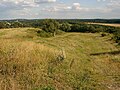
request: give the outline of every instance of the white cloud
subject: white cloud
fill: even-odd
[[[107,1],[105,0],[97,0],[98,2],[103,1]]]
[[[21,9],[19,10],[26,8],[40,7],[39,6],[39,4],[46,3],[52,3],[57,1],[55,0],[1,0],[0,3],[0,10],[4,10],[4,11],[12,9],[13,10],[14,9],[18,10]]]
[[[89,16],[90,14],[94,16],[93,14],[100,16],[101,14],[101,16],[105,14],[109,16],[112,15],[117,15],[115,16],[119,15],[120,17],[120,0],[95,0],[98,1],[99,6],[96,6],[96,5],[92,7],[88,4],[88,6],[86,5],[81,4],[80,1],[80,0],[77,1],[79,2],[74,2],[75,0],[68,0],[67,4],[66,2],[59,2],[63,0],[0,0],[0,12],[2,12],[0,16],[0,18],[5,17],[9,17],[10,15],[14,17],[24,16],[29,17],[31,17],[36,18],[33,16],[44,17],[49,17],[50,15],[54,17],[54,16],[58,17],[56,16],[64,17],[64,16],[68,17],[69,15],[72,16],[72,15],[75,16],[80,17],[78,16],[82,14],[87,15]],[[72,3],[70,2],[72,1]]]
[[[34,2],[39,4],[44,3],[52,3],[57,1],[55,0],[34,0]]]
[[[72,8],[74,10],[80,10],[81,9],[80,4],[81,3],[73,3]]]
[[[68,11],[78,11],[82,9],[80,6],[80,3],[74,3],[71,5],[67,5],[63,3],[59,4],[57,4],[54,6],[47,7],[41,10],[45,11],[43,10],[51,12],[55,12]]]
[[[106,13],[110,12],[110,9],[104,8],[104,10],[101,8],[93,8],[81,7],[80,3],[74,3],[70,5],[62,4],[58,4],[54,6],[44,7],[46,8],[42,9],[42,11],[53,12],[66,12],[64,13],[69,12],[75,12],[73,13],[77,12],[79,13],[82,12],[97,12]]]
[[[109,7],[114,8],[120,8],[120,0],[111,0],[108,4]]]
[[[12,9],[12,10],[15,9],[19,9],[17,10],[29,7],[35,7],[39,6],[30,0],[3,0],[1,1],[0,2],[0,9],[4,10],[4,11]]]
[[[96,0],[99,2],[104,2],[102,3],[106,2],[106,6],[100,9],[104,10],[103,11],[103,12],[107,12],[108,13],[109,12],[114,13],[120,13],[120,0]],[[119,14],[119,15],[120,15],[120,14]]]

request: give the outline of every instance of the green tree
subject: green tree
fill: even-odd
[[[80,25],[78,24],[73,24],[71,27],[71,32],[80,32]]]
[[[10,25],[14,28],[24,27],[23,26],[23,24],[21,22],[17,21],[14,22]]]
[[[70,24],[66,22],[67,23],[63,23],[60,27],[61,30],[67,32],[71,30],[71,28]]]
[[[113,39],[120,45],[120,30],[118,29],[116,29],[116,33],[115,31]]]
[[[49,19],[47,19],[43,21],[42,24],[42,30],[46,31],[44,32],[52,33],[54,37],[56,35],[57,29],[58,31],[60,26],[59,22],[55,21],[57,20]]]
[[[5,28],[5,24],[2,22],[0,22],[0,29]]]
[[[87,31],[93,33],[97,32],[94,26],[91,25],[89,26]]]

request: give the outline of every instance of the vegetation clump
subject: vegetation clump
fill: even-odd
[[[42,22],[42,27],[41,27],[44,32],[45,30],[45,32],[53,34],[53,36],[55,36],[57,31],[59,30],[59,22],[55,21],[57,20],[49,19],[47,19]]]

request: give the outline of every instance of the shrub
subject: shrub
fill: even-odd
[[[47,32],[46,32],[42,30],[43,31],[37,31],[37,35],[41,37],[52,37],[53,35],[53,33]]]
[[[106,27],[106,32],[111,33],[115,33],[116,32],[116,28],[114,27],[108,27],[110,26]]]
[[[71,30],[69,31],[74,32],[83,32],[79,24],[74,24],[71,26]]]
[[[71,30],[71,27],[69,23],[63,23],[60,27],[61,30],[67,32]]]
[[[73,24],[71,27],[71,31],[74,32],[89,32],[93,33],[97,32],[94,26],[85,24]]]
[[[16,28],[23,27],[23,24],[21,22],[17,21],[16,21],[12,23],[11,22],[11,26],[12,28]]]
[[[57,20],[49,19],[47,19],[43,21],[42,24],[42,30],[43,30],[48,33],[53,33],[53,36],[55,36],[57,31],[59,28],[59,22],[55,21]]]
[[[55,33],[58,35],[64,34],[66,32],[59,30]]]
[[[93,33],[97,32],[94,26],[90,25],[87,29],[89,30],[86,31]]]
[[[2,22],[0,22],[0,29],[5,28],[5,24]]]
[[[120,44],[120,30],[119,30],[115,32],[114,35],[113,39],[119,44]]]
[[[102,33],[101,36],[102,37],[104,37],[108,35],[106,33]]]

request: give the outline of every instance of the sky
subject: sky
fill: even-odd
[[[0,18],[1,20],[6,19],[42,19],[46,18],[61,19],[120,19],[120,0],[0,0]]]

